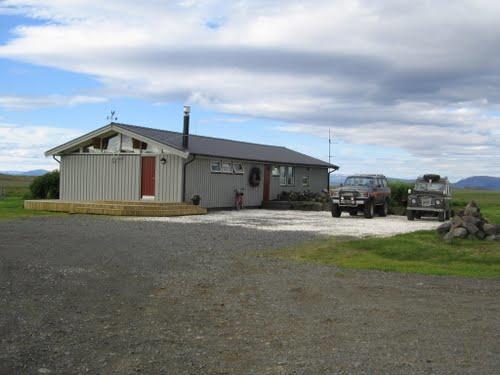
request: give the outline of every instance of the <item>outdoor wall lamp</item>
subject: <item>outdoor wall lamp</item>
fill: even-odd
[[[160,163],[163,165],[166,164],[167,161],[165,157],[163,157],[160,159]]]

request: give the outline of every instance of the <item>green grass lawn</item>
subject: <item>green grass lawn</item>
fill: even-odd
[[[446,243],[439,238],[435,231],[421,231],[412,233],[398,235],[388,238],[375,238],[357,239],[335,238],[308,243],[298,247],[280,250],[274,255],[299,261],[304,261],[335,265],[347,269],[362,269],[409,273],[414,273],[438,275],[451,275],[484,278],[500,278],[500,243],[475,240],[455,240],[451,243]],[[454,209],[458,210],[464,207],[470,200],[475,200],[479,205],[484,216],[491,222],[500,224],[500,191],[462,190],[455,190],[454,195]]]
[[[0,220],[21,218],[26,217],[41,216],[56,215],[60,215],[61,213],[39,211],[27,210],[23,208],[24,197],[29,193],[29,184],[33,181],[34,177],[26,176],[13,176],[0,174],[0,187],[5,188],[6,197],[0,198]]]
[[[41,216],[47,216],[60,215],[63,213],[41,211],[27,210],[26,211],[23,207],[24,198],[17,196],[8,196],[5,198],[0,200],[0,220],[5,219],[13,219],[26,217]]]
[[[467,190],[457,189],[453,191],[453,203],[455,211],[461,208],[464,208],[467,203],[472,200],[475,200],[478,204],[484,216],[491,222],[500,224],[500,191],[472,190]]]

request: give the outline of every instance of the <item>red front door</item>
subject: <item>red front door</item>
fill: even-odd
[[[270,197],[270,171],[271,167],[268,165],[267,164],[264,168],[264,176],[263,195],[263,200],[265,201],[269,201]]]
[[[155,196],[155,171],[156,157],[147,157],[142,157],[141,182],[141,194],[144,198],[144,196]]]

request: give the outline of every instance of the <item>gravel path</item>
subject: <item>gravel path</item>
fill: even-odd
[[[76,373],[109,374],[156,373],[195,374],[202,373],[307,374],[330,373],[449,373],[492,374],[499,369],[499,281],[340,270],[334,267],[278,260],[261,256],[270,250],[318,237],[314,232],[268,231],[210,223],[196,223],[129,221],[102,217],[74,215],[0,222],[0,373]]]
[[[369,220],[361,216],[352,217],[345,213],[339,218],[333,218],[329,212],[315,212],[284,210],[274,210],[253,209],[238,211],[219,211],[211,212],[207,215],[196,216],[143,218],[126,218],[122,220],[166,222],[193,224],[205,223],[275,232],[288,231],[296,231],[309,232],[324,235],[335,235],[363,237],[368,236],[379,236],[384,237],[421,230],[435,229],[440,223],[434,219],[424,219],[411,222],[406,217],[400,216],[375,217]]]

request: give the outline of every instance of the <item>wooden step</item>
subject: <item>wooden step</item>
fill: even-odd
[[[179,216],[188,215],[207,214],[207,209],[190,204],[182,203],[156,202],[130,201],[90,201],[80,202],[53,200],[31,200],[23,202],[26,209],[65,212],[83,214],[112,215],[115,216],[140,216],[144,217],[151,216],[157,217],[166,216]]]

